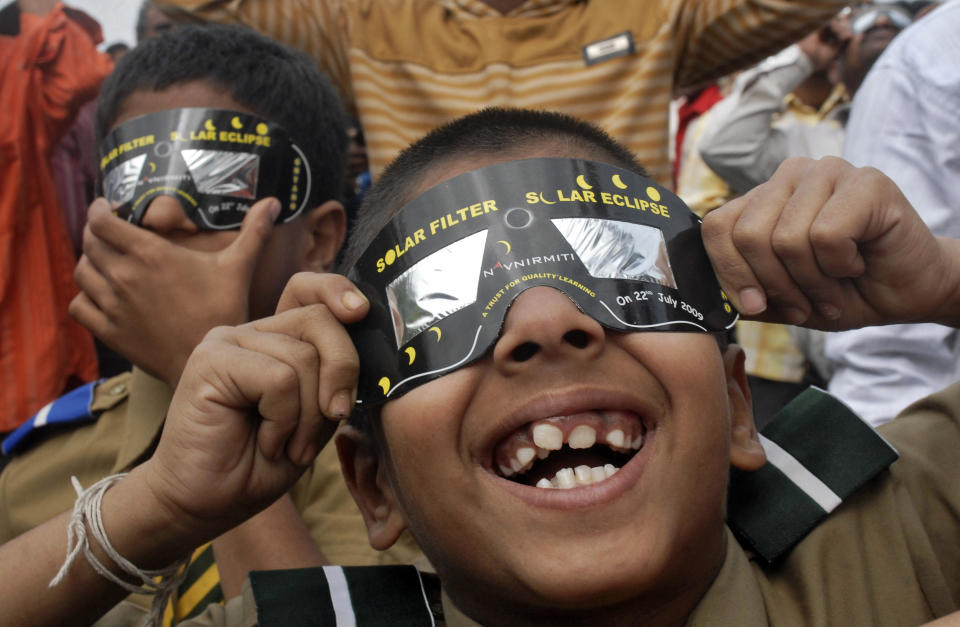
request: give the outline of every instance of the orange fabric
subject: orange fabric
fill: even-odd
[[[79,106],[96,96],[100,84],[113,68],[108,56],[97,52],[96,45],[102,39],[98,24],[87,15],[58,5],[45,16],[22,13],[19,36],[0,36],[0,225],[0,432],[11,430],[65,391],[72,377],[86,382],[97,377],[97,362],[91,335],[68,316],[67,305],[77,292],[73,279],[74,254],[60,212],[50,165],[51,149],[72,124]]]

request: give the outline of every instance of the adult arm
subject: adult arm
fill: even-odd
[[[697,145],[704,162],[731,186],[734,192],[742,194],[768,179],[785,159],[792,156],[820,157],[840,154],[843,133],[839,126],[831,129],[800,123],[773,125],[786,106],[786,97],[801,85],[814,71],[823,70],[833,61],[839,49],[841,39],[839,23],[815,32],[737,77],[730,92],[710,113],[708,126]]]
[[[221,327],[210,332],[191,357],[173,399],[155,455],[105,493],[102,510],[106,534],[119,553],[143,568],[164,566],[189,553],[195,547],[222,534],[269,506],[289,489],[333,432],[335,421],[349,413],[355,392],[358,357],[341,323],[353,322],[366,314],[366,301],[342,276],[315,275],[321,302],[235,328]],[[18,624],[84,624],[127,594],[96,575],[82,559],[75,563],[68,580],[51,589],[46,586],[64,560],[67,516],[63,515],[0,547],[0,614]]]
[[[934,237],[892,180],[873,168],[855,168],[839,158],[810,159],[794,158],[786,161],[768,182],[706,215],[702,226],[705,245],[722,286],[740,312],[749,318],[834,330],[900,322],[933,322],[960,327],[960,239]]]
[[[661,0],[671,15],[677,50],[676,88],[682,90],[698,86],[752,65],[797,41],[827,21],[849,3],[845,0],[740,0],[733,2],[726,0]]]

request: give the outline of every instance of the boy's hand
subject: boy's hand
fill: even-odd
[[[261,251],[273,227],[269,206],[273,199],[261,200],[251,209],[236,240],[222,250],[211,252],[192,250],[168,241],[159,235],[116,218],[102,198],[91,205],[84,235],[84,252],[75,271],[75,279],[81,291],[70,305],[70,314],[102,341],[139,367],[175,386],[190,353],[208,331],[218,325],[240,324],[248,320],[250,283]]]
[[[955,239],[935,238],[894,183],[873,168],[856,168],[839,158],[812,159],[796,158],[785,161],[769,181],[708,214],[703,223],[704,242],[723,289],[746,318],[835,330],[899,322],[930,321],[957,325],[960,321],[960,246]]]
[[[211,331],[190,357],[171,404],[157,452],[144,466],[148,485],[173,518],[218,534],[263,508],[287,491],[331,436],[339,420],[349,415],[355,395],[359,359],[343,324],[359,320],[367,311],[366,303],[352,310],[341,306],[343,290],[356,291],[345,278],[334,275],[313,275],[315,302],[331,302],[331,306],[315,303],[237,327],[219,327]]]

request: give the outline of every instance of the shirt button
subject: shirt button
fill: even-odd
[[[127,388],[125,384],[120,383],[115,385],[109,389],[108,394],[116,396],[125,393]]]

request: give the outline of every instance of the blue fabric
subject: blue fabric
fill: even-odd
[[[104,380],[100,380],[78,387],[48,404],[15,430],[2,443],[2,454],[11,455],[23,450],[33,435],[48,426],[91,421],[95,418],[94,413],[91,408],[95,387]]]

